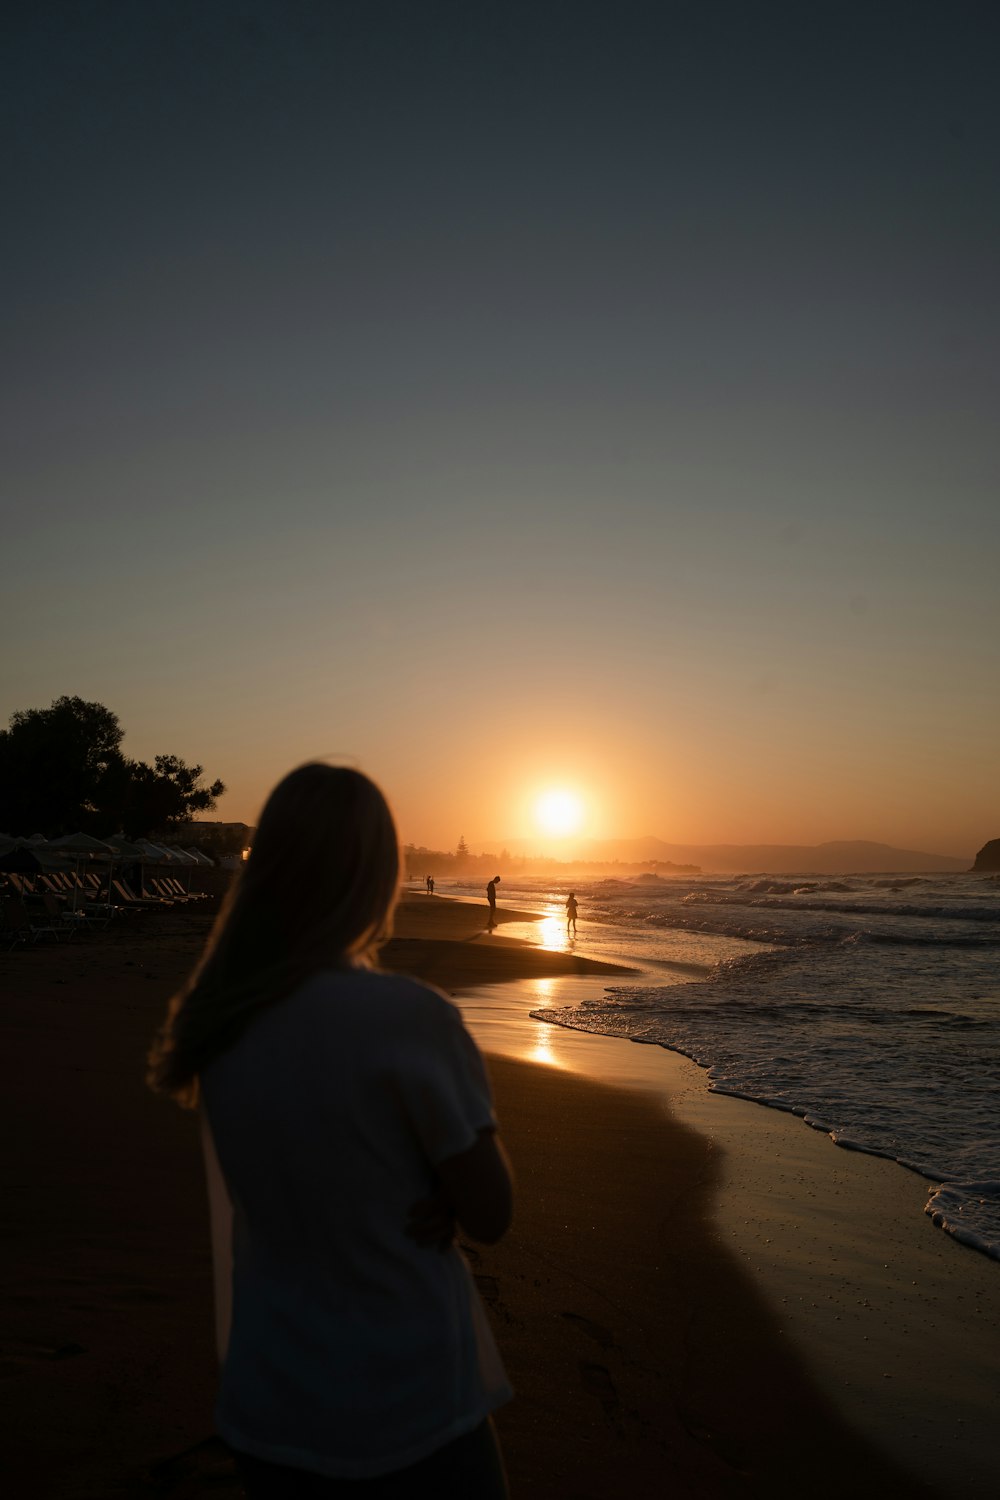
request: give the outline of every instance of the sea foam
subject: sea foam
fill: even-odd
[[[756,881],[677,882],[664,893],[616,889],[579,891],[582,912],[621,927],[622,957],[627,957],[629,928],[647,944],[651,932],[659,934],[661,956],[678,955],[696,931],[757,939],[755,952],[723,962],[701,981],[667,985],[654,982],[617,986],[577,1006],[532,1011],[539,1020],[672,1048],[706,1068],[710,1088],[793,1113],[840,1145],[895,1160],[936,1184],[926,1207],[934,1222],[961,1241],[1000,1260],[1000,1187],[995,1174],[1000,1155],[1000,993],[996,976],[1000,947],[1000,912],[995,885],[974,877],[920,877],[906,877],[907,899],[900,902],[896,888],[905,880],[852,878],[858,890],[849,902],[841,889],[822,895],[813,882],[789,880],[781,893]]]

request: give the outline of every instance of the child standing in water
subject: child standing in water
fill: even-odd
[[[280,782],[264,809],[252,852],[231,890],[198,967],[174,998],[150,1058],[152,1086],[190,1107],[198,1103],[214,1197],[217,1258],[229,1261],[232,1297],[231,1327],[222,1297],[219,1330],[222,1370],[216,1425],[237,1456],[248,1500],[449,1495],[504,1500],[507,1485],[489,1413],[511,1395],[475,1286],[454,1241],[457,1224],[469,1237],[492,1243],[506,1232],[511,1216],[511,1184],[481,1056],[450,1001],[418,982],[375,970],[372,955],[388,934],[398,881],[398,843],[392,816],[377,786],[357,771],[311,763]]]
[[[573,936],[576,935],[577,908],[577,903],[574,892],[570,892],[566,903],[567,917],[567,932],[569,933],[571,925]]]

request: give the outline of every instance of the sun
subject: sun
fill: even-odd
[[[574,834],[581,828],[584,818],[584,809],[580,799],[576,794],[564,789],[549,789],[539,796],[534,805],[535,820],[542,831],[551,836],[566,836]]]

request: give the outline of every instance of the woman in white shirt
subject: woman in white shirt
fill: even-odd
[[[151,1057],[152,1085],[190,1107],[200,1103],[209,1168],[217,1160],[231,1205],[231,1326],[222,1330],[224,1353],[217,1416],[218,1429],[237,1454],[249,1500],[261,1497],[463,1495],[492,1500],[507,1493],[490,1413],[511,1395],[477,1292],[454,1240],[456,1223],[469,1237],[492,1243],[506,1231],[511,1218],[511,1187],[482,1060],[455,1007],[433,988],[370,968],[372,955],[388,934],[398,881],[398,844],[391,814],[377,786],[356,771],[310,763],[284,778],[264,807],[251,856],[233,885],[199,965],[172,1002]]]

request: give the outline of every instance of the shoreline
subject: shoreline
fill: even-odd
[[[490,1053],[503,1135],[519,1180],[514,1227],[498,1246],[472,1248],[472,1265],[515,1387],[515,1400],[496,1414],[515,1495],[655,1498],[669,1493],[715,1500],[730,1496],[831,1497],[854,1493],[932,1495],[842,1419],[783,1336],[765,1300],[712,1227],[711,1203],[720,1164],[711,1144],[650,1093],[596,1082],[578,1074]],[[530,1482],[541,1454],[544,1483]]]
[[[997,1264],[955,1243],[907,1200],[900,1183],[924,1184],[894,1163],[839,1150],[796,1118],[708,1091],[703,1071],[679,1054],[533,1021],[527,1012],[608,983],[607,966],[572,958],[483,931],[483,906],[418,896],[401,902],[392,967],[430,967],[439,986],[452,991],[489,1060],[521,1190],[511,1239],[468,1251],[518,1394],[500,1414],[515,1498],[682,1494],[704,1497],[861,1492],[875,1480],[884,1494],[943,1495],[959,1475],[966,1494],[993,1495],[997,1480],[990,1406],[998,1377]],[[142,1057],[169,993],[196,958],[209,920],[153,914],[78,944],[0,956],[4,1023],[18,1063],[2,1099],[8,1156],[0,1171],[3,1214],[5,1445],[30,1494],[80,1500],[108,1497],[235,1495],[224,1448],[210,1436],[215,1377],[206,1196],[194,1117],[152,1097],[142,1084]]]
[[[537,947],[527,940],[486,929],[486,906],[447,897],[425,897],[420,893],[404,893],[397,908],[392,936],[380,949],[379,965],[395,972],[410,974],[448,991],[495,982],[508,982],[528,978],[603,975],[609,980],[630,978],[641,973],[637,968]],[[497,907],[497,925],[523,927],[538,920],[536,913]]]
[[[935,1494],[947,1493],[959,1471],[968,1494],[993,1495],[1000,1477],[1000,1461],[995,1438],[995,1402],[1000,1383],[1000,1278],[997,1263],[941,1232],[922,1211],[928,1183],[893,1161],[839,1148],[796,1116],[708,1090],[705,1070],[678,1052],[533,1020],[528,1012],[568,1003],[570,984],[580,995],[580,982],[525,983],[486,988],[456,997],[479,1044],[493,1057],[535,1060],[539,1068],[610,1083],[646,1096],[706,1142],[717,1174],[709,1215],[718,1241],[728,1246],[814,1379],[847,1422],[912,1474],[932,1480]]]
[[[923,1210],[932,1182],[891,1159],[842,1148],[794,1114],[709,1089],[705,1069],[674,1050],[534,1020],[530,1014],[577,1001],[590,986],[600,992],[608,981],[582,974],[577,978],[523,976],[510,985],[458,984],[454,995],[484,1051],[654,1095],[677,1121],[703,1135],[718,1156],[718,1178],[710,1215],[720,1240],[728,1244],[821,1388],[852,1427],[909,1470],[916,1484],[921,1474],[943,1492],[960,1472],[971,1493],[992,1494],[1000,1482],[1000,1460],[995,1441],[995,1393],[1000,1387],[1000,1265],[939,1229]]]

